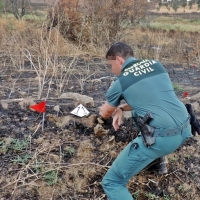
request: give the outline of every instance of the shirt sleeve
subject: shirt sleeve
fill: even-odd
[[[108,90],[106,95],[106,99],[108,103],[109,104],[114,107],[117,107],[120,103],[120,102],[123,98],[121,97],[123,97],[122,93],[122,89],[119,81],[117,79],[115,82],[111,84],[110,88]]]

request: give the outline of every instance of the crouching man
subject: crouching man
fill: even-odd
[[[164,67],[159,61],[145,59],[141,60],[134,58],[134,54],[132,49],[129,45],[119,42],[111,46],[106,55],[107,60],[112,72],[117,75],[117,79],[108,90],[106,96],[106,101],[100,108],[99,115],[104,119],[108,118],[112,115],[113,119],[113,126],[115,130],[118,130],[122,122],[122,111],[131,111],[134,120],[140,131],[139,135],[125,147],[115,160],[110,168],[107,172],[102,181],[103,188],[109,200],[132,200],[133,198],[126,186],[129,180],[156,159],[163,157],[175,151],[187,138],[192,137],[190,121],[186,107],[177,97],[173,89],[169,76]],[[120,100],[125,100],[126,104],[120,104]]]

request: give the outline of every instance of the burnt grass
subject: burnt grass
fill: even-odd
[[[33,111],[29,109],[29,104],[20,104],[24,99],[31,98],[37,103],[46,98],[49,86],[48,81],[44,84],[44,86],[41,98],[37,100],[38,88],[38,84],[36,72],[30,69],[29,63],[23,70],[10,67],[3,71],[0,76],[0,92],[1,96],[0,115],[1,115],[0,124],[0,199],[5,200],[9,199],[32,200],[54,199],[55,200],[67,199],[72,200],[94,200],[108,199],[101,188],[101,181],[103,176],[118,154],[126,145],[129,142],[136,137],[137,132],[131,117],[125,117],[119,131],[114,131],[111,118],[103,122],[103,128],[109,132],[99,137],[95,136],[94,129],[98,122],[94,120],[92,126],[84,122],[81,118],[74,116],[70,113],[80,102],[70,99],[60,99],[59,96],[63,93],[74,92],[94,98],[94,106],[86,106],[90,113],[89,116],[83,117],[86,121],[93,115],[98,115],[98,108],[105,100],[105,95],[108,88],[115,77],[108,73],[106,66],[102,60],[98,59],[87,61],[80,59],[74,64],[75,71],[68,76],[61,93],[59,93],[57,79],[52,79],[53,83],[50,88],[48,97],[43,132],[41,126],[42,114]],[[189,140],[172,154],[168,155],[168,173],[164,175],[158,175],[156,172],[145,169],[129,181],[128,187],[134,198],[139,200],[154,199],[196,200],[200,199],[200,162],[199,157],[200,149],[199,147],[200,143],[199,136],[195,136]],[[199,100],[200,84],[200,71],[198,67],[194,69],[177,65],[165,65],[168,71],[178,97],[185,103],[191,103],[198,106],[194,109],[199,120],[200,118]],[[65,125],[59,125],[58,121],[67,116],[71,118]],[[183,91],[189,92],[189,97],[183,98]],[[59,112],[53,109],[56,105],[60,107]]]

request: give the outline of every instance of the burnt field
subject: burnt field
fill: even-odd
[[[125,112],[124,121],[119,131],[115,132],[111,124],[111,118],[102,124],[95,119],[98,114],[98,108],[105,100],[105,94],[109,86],[115,77],[107,72],[107,67],[102,59],[86,60],[77,58],[73,63],[73,73],[62,72],[68,77],[64,79],[62,90],[60,90],[60,77],[51,79],[46,77],[42,89],[38,86],[42,79],[38,79],[36,71],[28,65],[22,70],[10,67],[2,71],[0,78],[1,107],[0,112],[1,117],[0,122],[0,199],[5,200],[9,199],[32,200],[58,199],[81,200],[96,200],[107,199],[101,187],[101,179],[118,154],[136,135],[136,130],[128,112]],[[189,140],[176,151],[168,156],[168,174],[160,175],[146,169],[141,172],[129,182],[128,187],[135,199],[142,200],[154,199],[195,200],[200,199],[200,176],[199,172],[200,166],[199,158],[200,148],[200,140],[198,135]],[[192,68],[186,68],[180,65],[165,64],[178,97],[185,103],[191,103],[199,120],[200,118],[199,100],[200,94],[200,71],[198,67]],[[29,109],[29,106],[46,98],[47,102],[43,132],[41,126],[42,114]],[[69,113],[81,103],[91,112],[87,117],[80,118]],[[66,67],[74,58],[65,59]],[[190,93],[187,97],[183,97],[184,92]],[[102,130],[97,134],[96,127]]]

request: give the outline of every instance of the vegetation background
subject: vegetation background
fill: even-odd
[[[158,59],[165,65],[170,66],[170,70],[177,81],[184,82],[183,78],[175,75],[180,68],[188,81],[189,72],[193,72],[195,80],[199,80],[195,73],[199,73],[200,51],[200,1],[173,0],[168,2],[139,0],[51,0],[0,0],[0,79],[8,81],[6,86],[1,82],[0,92],[3,99],[11,102],[15,100],[30,96],[30,85],[29,78],[33,73],[36,77],[33,81],[37,89],[33,92],[34,98],[39,101],[52,98],[51,90],[55,92],[53,98],[59,98],[69,88],[76,90],[81,94],[86,94],[94,95],[103,88],[104,84],[101,79],[106,78],[107,74],[101,78],[93,76],[97,72],[102,73],[101,69],[106,69],[105,53],[110,45],[117,41],[124,41],[133,47],[136,58],[141,59],[145,58]],[[45,133],[39,132],[39,126],[30,129],[31,134],[24,135],[20,134],[13,135],[5,130],[0,130],[0,138],[1,174],[0,183],[1,187],[0,194],[0,199],[74,199],[93,199],[97,200],[106,199],[100,184],[103,175],[116,156],[126,143],[114,143],[112,137],[105,136],[101,140],[86,135],[77,139],[73,131],[77,131],[82,129],[91,131],[91,127],[84,129],[83,122],[75,122],[71,124],[77,124],[76,129],[70,132],[70,126],[64,125],[58,119],[54,112],[49,118],[51,126]],[[199,189],[200,185],[198,156],[199,148],[199,142],[194,139],[179,151],[169,156],[168,160],[173,171],[163,177],[143,173],[135,178],[128,186],[135,198],[139,200],[148,199],[196,200],[200,198]],[[27,78],[20,83],[27,84],[28,92],[16,89],[22,73]],[[186,87],[174,82],[174,88],[181,96]],[[6,112],[9,113],[8,105],[1,101],[3,121]],[[52,128],[53,121],[61,128],[59,134]],[[191,91],[196,94],[198,89],[192,84]],[[30,117],[31,113],[27,111],[26,115],[22,121]],[[190,98],[192,102],[197,102],[198,94],[195,99]],[[94,92],[95,84],[100,88]],[[90,85],[86,91],[84,87],[88,84]],[[99,98],[103,101],[102,93]],[[192,172],[186,169],[195,169]],[[69,85],[71,79],[73,84]],[[176,178],[171,178],[172,174]]]

